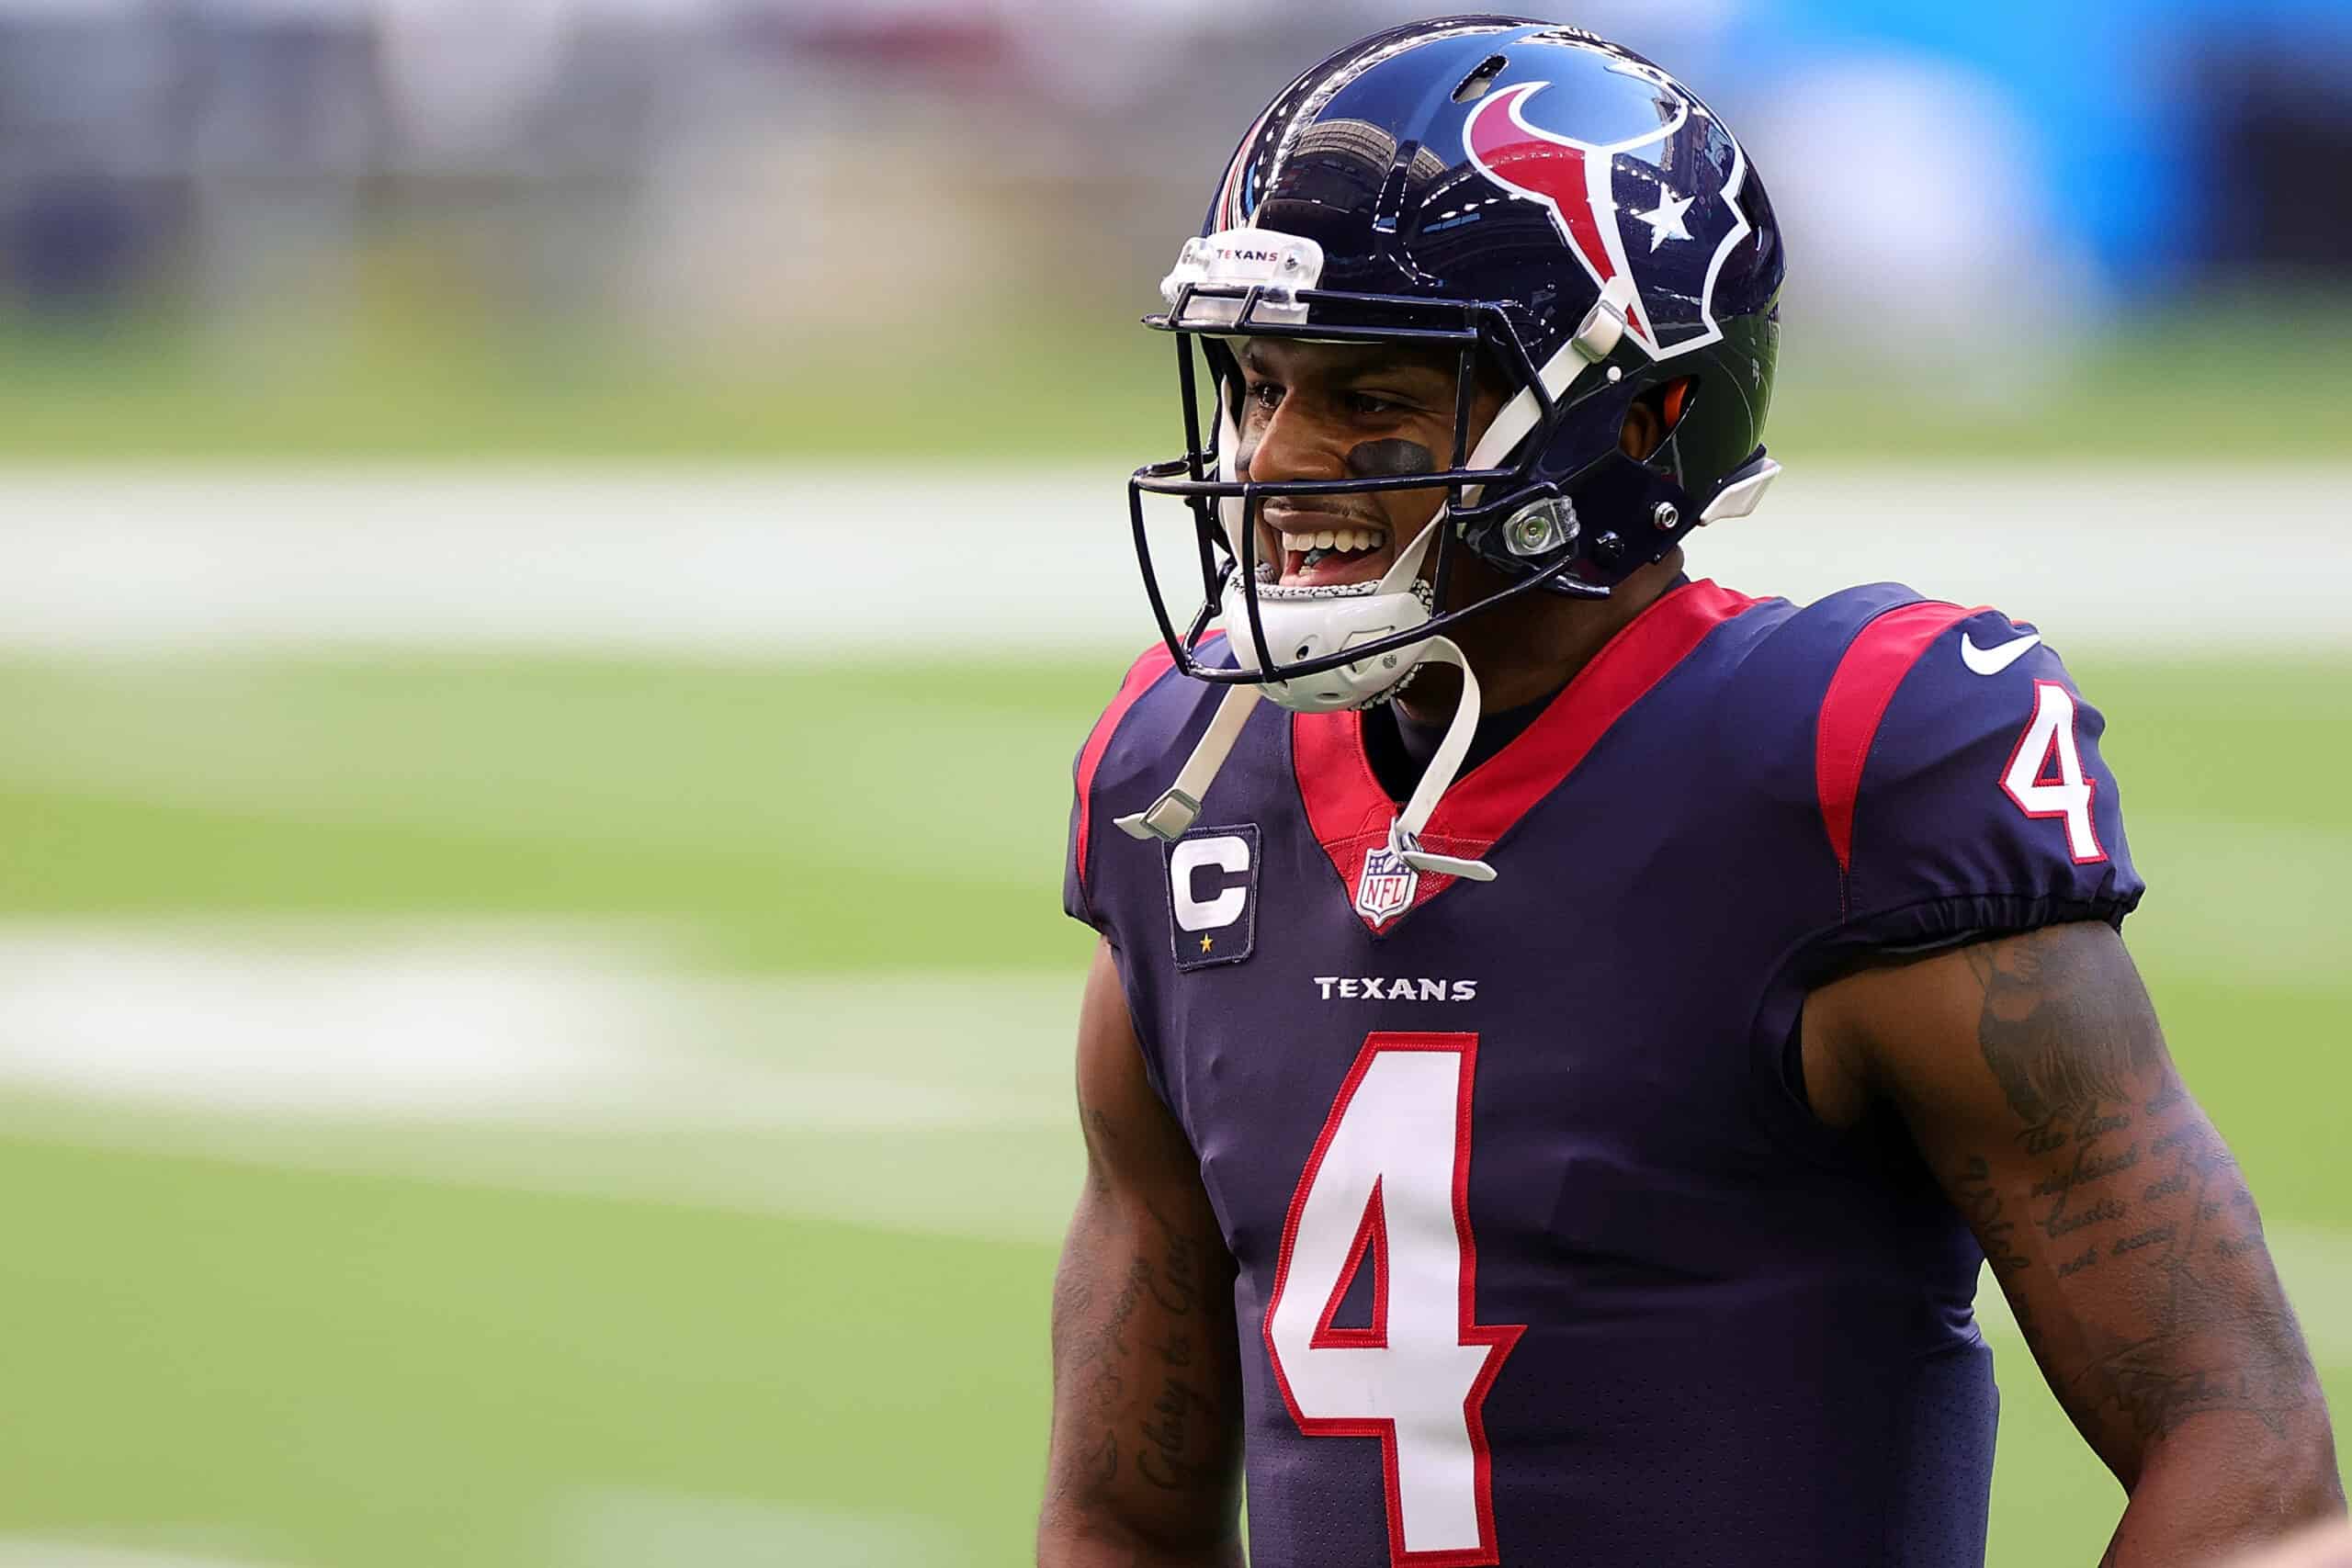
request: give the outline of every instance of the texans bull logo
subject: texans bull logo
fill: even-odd
[[[1464,127],[1464,152],[1480,171],[1503,190],[1547,208],[1555,228],[1598,288],[1623,276],[1634,288],[1627,323],[1630,336],[1654,359],[1667,359],[1721,340],[1712,306],[1716,278],[1733,248],[1752,231],[1736,200],[1747,173],[1744,152],[1709,111],[1669,76],[1623,61],[1612,68],[1638,74],[1652,86],[1663,122],[1657,129],[1609,144],[1582,141],[1531,124],[1525,107],[1551,83],[1521,83],[1482,98]],[[1620,214],[1645,226],[1628,240]]]

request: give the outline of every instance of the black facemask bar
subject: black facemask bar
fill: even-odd
[[[1272,658],[1260,614],[1255,543],[1260,508],[1267,499],[1445,488],[1448,495],[1430,564],[1434,603],[1444,605],[1457,533],[1500,512],[1564,494],[1578,475],[1537,484],[1536,461],[1562,413],[1606,389],[1602,381],[1564,402],[1548,389],[1503,305],[1492,301],[1435,301],[1418,298],[1186,283],[1166,314],[1145,318],[1144,325],[1175,335],[1187,451],[1183,457],[1144,466],[1132,474],[1128,486],[1131,532],[1155,621],[1179,668],[1193,678],[1217,684],[1266,683],[1300,679],[1422,643],[1498,604],[1546,588],[1585,597],[1606,597],[1610,589],[1568,575],[1579,563],[1578,548],[1564,548],[1554,563],[1468,606],[1437,613],[1406,631],[1289,664]],[[1269,481],[1213,478],[1221,455],[1216,432],[1204,443],[1192,338],[1247,335],[1340,343],[1401,343],[1457,348],[1459,367],[1451,464],[1442,471],[1374,478]],[[1516,458],[1507,467],[1469,469],[1469,421],[1482,350],[1492,354],[1538,403],[1537,417]],[[1149,551],[1142,501],[1146,494],[1179,497],[1192,511],[1204,601],[1181,634],[1170,612]],[[1239,575],[1256,670],[1204,666],[1198,647],[1220,612],[1225,585]],[[1224,526],[1220,502],[1241,502],[1238,557]],[[1238,302],[1222,320],[1193,317],[1202,300]],[[1224,415],[1227,375],[1211,363],[1211,385]],[[1465,504],[1464,491],[1480,486],[1480,501]]]

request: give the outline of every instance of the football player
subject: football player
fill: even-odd
[[[1253,1557],[1275,1566],[1977,1564],[1983,1555],[1997,1397],[1972,1302],[1988,1262],[2051,1388],[2129,1495],[2108,1560],[2127,1568],[2206,1561],[2344,1507],[2324,1400],[2237,1165],[2178,1075],[2118,928],[2141,896],[2095,711],[2034,627],[1881,583],[1801,607],[1684,577],[1684,537],[1753,510],[1777,468],[1762,449],[1784,258],[1765,186],[1731,129],[1667,72],[1579,29],[1486,17],[1417,23],[1358,43],[1297,79],[1250,127],[1163,290],[1184,390],[1187,455],[1137,471],[1129,501],[1164,643],[1141,657],[1079,754],[1065,901],[1102,935],[1082,1002],[1077,1083],[1090,1166],[1055,1288],[1055,1415],[1037,1555],[1043,1564],[1235,1564],[1243,1476]],[[1204,603],[1178,620],[1143,547],[1147,493],[1190,507]]]

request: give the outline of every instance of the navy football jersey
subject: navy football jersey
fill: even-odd
[[[1371,771],[1359,714],[1295,715],[1261,704],[1182,841],[1134,841],[1112,825],[1156,798],[1207,724],[1218,693],[1171,672],[1163,649],[1140,659],[1079,755],[1065,903],[1113,942],[1150,1082],[1188,1134],[1237,1273],[1252,1556],[1284,1568],[1400,1564],[1769,1565],[1981,1564],[1997,1398],[1972,1307],[1981,1252],[1903,1135],[1881,1121],[1833,1134],[1808,1112],[1791,1049],[1806,991],[1869,954],[2086,918],[2119,922],[2139,898],[2096,713],[2030,627],[1879,584],[1800,608],[1696,581],[1675,588],[1623,629],[1525,730],[1448,791],[1421,837],[1430,850],[1489,860],[1498,879],[1483,885],[1416,872],[1386,851],[1395,805]]]

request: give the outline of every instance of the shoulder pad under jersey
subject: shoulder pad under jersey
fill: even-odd
[[[1216,688],[1176,674],[1166,645],[1154,643],[1134,661],[1112,700],[1093,726],[1073,765],[1074,794],[1066,856],[1063,901],[1066,914],[1101,931],[1106,927],[1093,893],[1103,835],[1117,835],[1114,811],[1103,803],[1145,790],[1147,800],[1172,778],[1220,694]]]
[[[1975,931],[2020,931],[2074,919],[2122,919],[2144,889],[2130,860],[2114,776],[2098,748],[2104,724],[2036,628],[1992,610],[1929,600],[1899,584],[1880,583],[1835,593],[1788,618],[1743,660],[1723,710],[1740,730],[1733,761],[1767,797],[1794,807],[1835,866],[1838,908],[1824,914],[1829,950],[1864,951],[1934,943]]]

